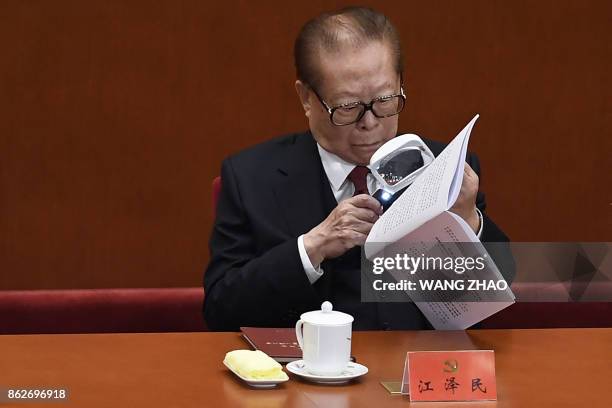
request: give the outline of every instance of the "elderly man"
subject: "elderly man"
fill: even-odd
[[[360,303],[360,249],[373,225],[382,213],[381,205],[369,195],[379,188],[366,167],[374,151],[397,134],[398,118],[405,101],[402,79],[403,64],[398,35],[386,16],[366,8],[350,8],[319,16],[304,25],[295,43],[295,61],[298,77],[295,86],[309,124],[309,132],[292,134],[253,147],[226,159],[221,168],[222,185],[215,224],[210,241],[211,259],[205,275],[205,317],[210,327],[216,330],[234,330],[241,326],[292,327],[302,312],[319,308],[323,300],[330,300],[336,309],[354,315],[354,329],[416,329],[429,327],[426,320],[412,303]],[[462,217],[484,241],[508,241],[506,237],[485,214],[484,196],[478,192],[478,162],[475,156],[469,155],[460,195],[452,211]],[[444,144],[425,140],[436,156],[443,150]]]

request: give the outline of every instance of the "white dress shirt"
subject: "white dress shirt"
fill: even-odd
[[[355,188],[352,182],[347,178],[349,173],[357,166],[346,161],[334,154],[325,150],[317,143],[318,150],[323,167],[335,198],[338,203],[353,196]],[[323,275],[324,271],[319,265],[313,266],[307,254],[303,240],[304,235],[298,236],[298,249],[303,267],[308,278],[311,284],[315,282]],[[370,195],[377,191],[380,187],[378,182],[370,172],[367,176],[367,185]],[[483,221],[481,211],[477,209],[480,220],[480,227],[477,235],[479,239],[482,233]]]

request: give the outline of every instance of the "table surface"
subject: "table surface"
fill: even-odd
[[[370,370],[367,375],[347,385],[319,385],[305,382],[290,374],[291,380],[274,389],[261,390],[247,387],[222,365],[225,352],[247,346],[238,333],[85,334],[73,335],[0,335],[0,387],[66,387],[71,392],[67,406],[92,407],[225,407],[275,408],[280,407],[397,407],[410,405],[407,396],[389,394],[380,384],[381,380],[401,380],[406,351],[423,350],[495,349],[498,397],[498,402],[452,403],[412,403],[420,407],[556,406],[610,407],[609,392],[612,385],[612,329],[592,329],[471,330],[463,332],[415,331],[391,332],[353,332],[352,354]],[[14,406],[63,406],[60,402]]]

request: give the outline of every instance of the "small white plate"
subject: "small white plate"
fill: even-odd
[[[303,360],[299,360],[288,363],[285,368],[290,372],[311,381],[324,384],[343,384],[353,379],[364,375],[368,372],[368,368],[366,366],[352,362],[348,363],[345,369],[340,374],[329,376],[325,376],[313,374],[307,371],[306,367]]]
[[[288,377],[284,379],[254,379],[248,378],[241,376],[238,372],[234,370],[224,361],[224,365],[233,373],[239,378],[252,387],[259,388],[272,388],[281,383],[288,381]]]

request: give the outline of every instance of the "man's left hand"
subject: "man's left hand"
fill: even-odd
[[[467,163],[465,162],[463,179],[459,195],[454,205],[450,210],[464,219],[476,233],[479,229],[480,220],[476,210],[476,198],[479,187],[479,177]]]

